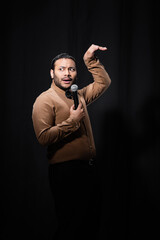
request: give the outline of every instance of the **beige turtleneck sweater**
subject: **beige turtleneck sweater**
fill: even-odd
[[[70,117],[70,107],[74,104],[73,99],[67,98],[64,91],[55,85],[53,81],[49,89],[38,96],[33,106],[32,116],[33,124],[36,136],[40,144],[49,147],[47,148],[49,163],[52,164],[72,160],[87,160],[91,159],[95,157],[96,153],[92,130],[88,113],[87,109],[87,105],[91,103],[101,95],[109,86],[111,81],[108,74],[105,70],[103,66],[96,57],[85,61],[86,66],[91,73],[93,77],[94,82],[83,88],[78,90],[78,94],[79,100],[82,104],[84,109],[85,117],[79,122],[73,121]]]

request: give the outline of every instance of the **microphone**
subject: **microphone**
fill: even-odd
[[[72,99],[72,94],[68,88],[65,92],[66,97],[70,99]]]
[[[77,109],[77,108],[79,104],[78,95],[77,94],[78,86],[75,84],[74,83],[71,87],[71,90],[73,97],[75,109]]]

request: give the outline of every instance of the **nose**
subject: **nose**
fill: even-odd
[[[69,76],[70,74],[70,70],[66,68],[65,71],[65,75]]]

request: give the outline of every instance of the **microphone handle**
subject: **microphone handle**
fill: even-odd
[[[77,109],[77,108],[79,104],[78,95],[77,96],[77,91],[75,92],[73,92],[73,96],[75,109]]]

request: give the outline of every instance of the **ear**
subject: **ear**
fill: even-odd
[[[54,78],[54,72],[52,68],[50,71],[51,80],[52,79]]]

